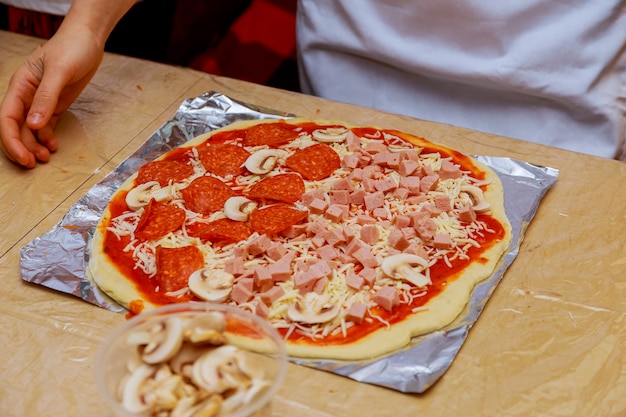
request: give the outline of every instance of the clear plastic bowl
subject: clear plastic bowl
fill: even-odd
[[[191,302],[170,305],[145,312],[134,317],[113,331],[102,344],[96,356],[95,373],[96,384],[102,396],[115,412],[122,417],[133,417],[151,414],[137,414],[129,412],[122,404],[118,394],[122,379],[129,374],[128,366],[129,360],[139,360],[140,354],[137,346],[128,343],[129,334],[146,327],[146,322],[155,323],[163,321],[169,317],[190,317],[209,312],[217,312],[223,314],[226,319],[227,325],[224,333],[228,339],[228,344],[262,355],[265,379],[270,384],[249,403],[227,414],[219,414],[220,417],[243,417],[265,415],[269,412],[269,402],[283,382],[287,371],[288,359],[284,343],[279,335],[268,322],[253,314],[237,308],[226,305],[202,302]]]

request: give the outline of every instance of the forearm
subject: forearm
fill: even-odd
[[[74,0],[61,26],[60,31],[67,31],[76,34],[90,35],[103,48],[106,41],[111,32],[119,21],[124,15],[138,0]]]

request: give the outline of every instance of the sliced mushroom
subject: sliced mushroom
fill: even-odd
[[[227,338],[223,333],[226,327],[226,321],[223,314],[216,312],[208,312],[205,314],[199,315],[192,318],[186,323],[185,330],[185,339],[195,344],[208,344],[217,346],[227,343]]]
[[[122,404],[125,409],[132,413],[139,414],[148,410],[153,405],[145,400],[144,391],[145,386],[155,373],[158,367],[147,364],[143,364],[132,372],[126,380],[122,389]]]
[[[490,205],[485,199],[482,189],[476,186],[470,185],[463,185],[460,190],[462,193],[466,193],[472,202],[472,206],[475,212],[480,213],[486,212],[490,209]]]
[[[289,305],[287,309],[287,316],[291,321],[312,324],[325,323],[335,318],[339,312],[339,307],[335,304],[329,302],[329,296],[319,296],[315,293],[308,293],[303,300],[297,300]]]
[[[317,141],[326,143],[341,142],[345,141],[347,135],[350,130],[344,127],[329,127],[331,128],[313,130],[312,137]]]
[[[183,345],[177,354],[168,362],[172,372],[186,377],[190,377],[193,364],[202,354],[206,352],[207,348],[203,346],[199,346],[190,344],[183,344]]]
[[[286,155],[285,151],[277,149],[261,149],[251,154],[244,163],[245,168],[253,174],[265,174],[270,172],[276,165],[281,157]]]
[[[155,181],[149,181],[135,187],[128,192],[126,196],[126,204],[131,210],[135,211],[147,205],[151,199],[161,202],[170,199],[175,191],[175,187],[172,185],[164,187],[160,187],[159,183]]]
[[[213,417],[219,414],[222,408],[223,398],[218,395],[211,395],[199,401],[195,398],[191,397],[182,399],[174,410],[170,413],[170,417]]]
[[[205,268],[192,272],[188,280],[189,289],[198,297],[206,301],[219,302],[225,301],[229,296],[232,290],[234,279],[233,275],[222,270]]]
[[[256,209],[257,203],[245,197],[241,196],[234,196],[225,201],[224,208],[224,213],[226,217],[232,220],[244,222],[248,220],[250,213]]]
[[[127,340],[130,345],[135,344],[143,347],[141,354],[141,359],[148,364],[155,364],[164,362],[172,358],[179,350],[183,342],[183,324],[181,319],[177,317],[170,317],[146,331],[140,331],[130,335]]]
[[[196,360],[192,368],[191,379],[196,385],[210,393],[222,393],[226,391],[238,387],[232,382],[232,378],[227,378],[225,374],[233,372],[232,368],[236,366],[236,361],[235,354],[239,348],[232,345],[224,345],[206,352]]]
[[[384,259],[381,265],[383,272],[388,276],[395,279],[401,279],[407,281],[420,288],[431,284],[431,280],[421,272],[428,267],[428,261],[417,255],[403,253],[390,256]]]

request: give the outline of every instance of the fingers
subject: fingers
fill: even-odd
[[[43,129],[48,123],[54,114],[58,103],[60,94],[63,89],[69,82],[68,76],[63,72],[46,72],[43,77],[40,84],[35,93],[26,119],[26,123],[30,129],[35,130]]]

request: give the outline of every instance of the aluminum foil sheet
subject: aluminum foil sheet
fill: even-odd
[[[290,117],[295,116],[240,102],[217,92],[208,92],[184,101],[174,116],[159,129],[133,154],[76,202],[58,224],[41,236],[28,243],[21,251],[21,276],[23,280],[75,296],[100,307],[116,312],[127,311],[101,291],[84,274],[89,255],[87,249],[92,232],[111,197],[124,180],[145,163],[201,134],[241,120]],[[344,376],[360,382],[382,386],[406,393],[422,393],[434,384],[448,369],[490,296],[517,255],[525,230],[531,221],[542,198],[558,177],[558,170],[506,158],[475,156],[479,160],[495,170],[502,181],[505,194],[506,213],[513,227],[512,244],[493,275],[475,288],[465,312],[448,328],[415,338],[407,348],[375,360],[354,362],[334,361],[292,360],[296,363]]]

